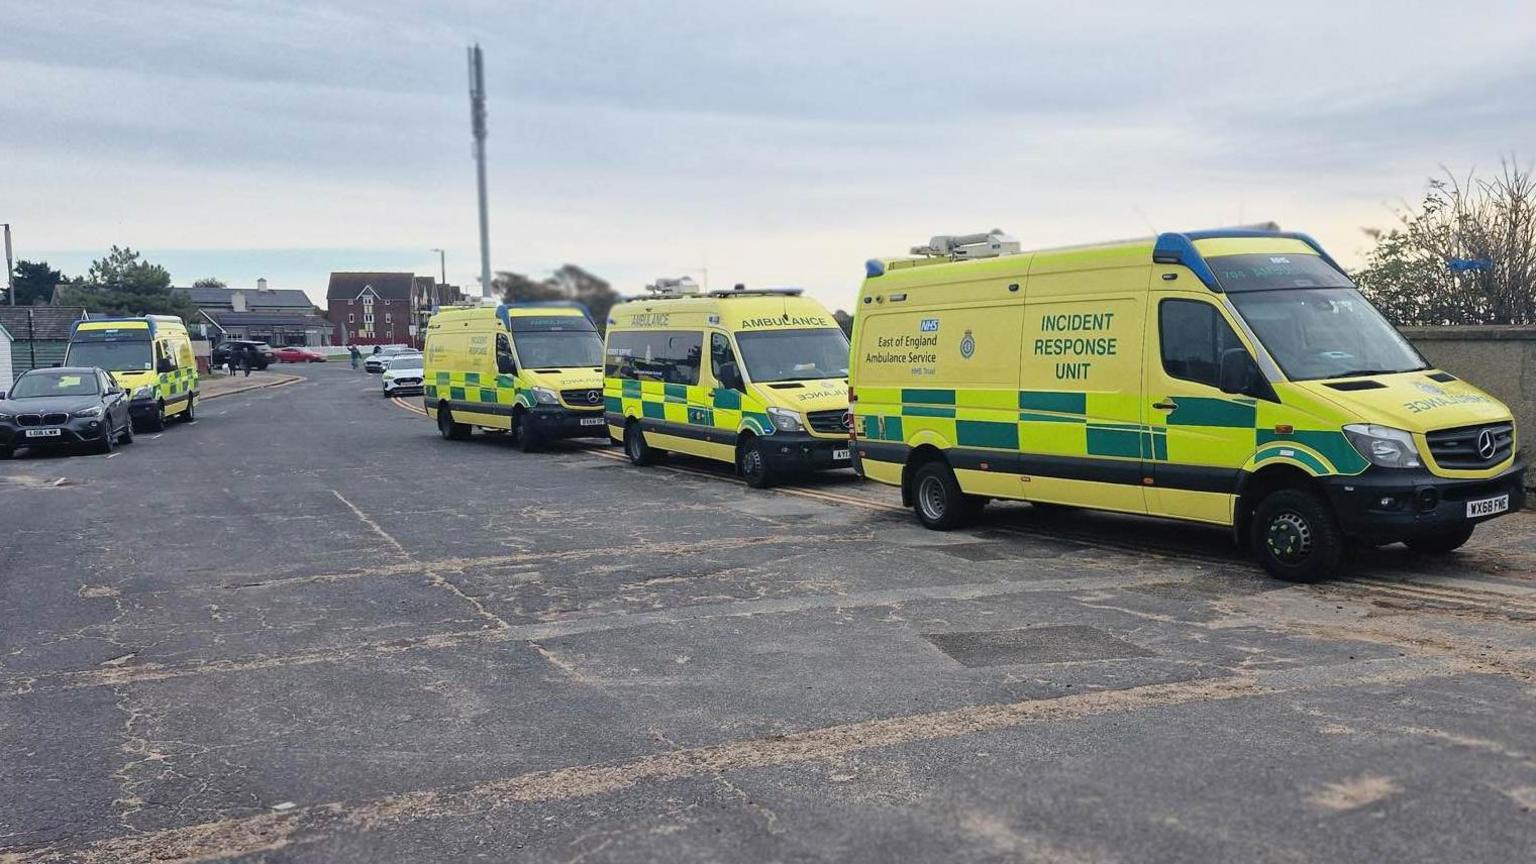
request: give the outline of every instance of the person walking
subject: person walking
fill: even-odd
[[[355,343],[348,346],[352,370],[358,370],[361,359],[361,353]]]
[[[239,366],[243,373],[244,377],[249,377],[253,363],[252,353],[254,349],[248,345],[238,345],[237,350],[239,361]]]

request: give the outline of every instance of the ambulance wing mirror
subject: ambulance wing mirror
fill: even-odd
[[[1232,348],[1224,351],[1221,356],[1219,388],[1223,393],[1249,395],[1257,395],[1260,388],[1261,375],[1258,367],[1245,348]]]
[[[733,362],[728,362],[721,365],[716,372],[717,381],[723,388],[740,391],[744,391],[744,383],[738,365]]]
[[[497,353],[497,368],[499,374],[504,374],[515,375],[517,371],[515,363],[511,355],[502,353]]]

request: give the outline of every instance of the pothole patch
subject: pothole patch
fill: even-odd
[[[924,638],[949,657],[968,667],[1043,664],[1098,660],[1143,658],[1154,656],[1152,652],[1096,628],[1084,625],[1063,625],[1003,630],[922,634]]]

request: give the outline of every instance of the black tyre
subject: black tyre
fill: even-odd
[[[1282,489],[1270,494],[1259,503],[1252,521],[1250,542],[1259,564],[1274,577],[1291,582],[1312,582],[1331,577],[1338,572],[1346,549],[1346,541],[1327,502],[1314,493],[1299,489]]]
[[[450,408],[445,404],[438,406],[437,415],[437,424],[441,437],[447,440],[464,440],[470,436],[470,427],[466,424],[455,422],[452,417]]]
[[[1406,546],[1416,552],[1427,554],[1447,554],[1461,547],[1471,538],[1475,529],[1474,524],[1466,524],[1456,528],[1424,534],[1404,541]]]
[[[654,465],[665,452],[652,447],[646,443],[638,422],[631,424],[626,428],[624,442],[626,454],[631,462],[637,466]]]
[[[919,466],[912,480],[914,509],[921,523],[931,529],[945,531],[963,527],[975,519],[984,504],[984,500],[963,493],[951,469],[944,462],[932,461]]]
[[[737,467],[741,476],[750,487],[758,489],[770,488],[778,479],[768,461],[761,439],[754,436],[741,444],[737,449]]]
[[[134,440],[134,435],[133,424],[131,418],[126,418],[122,429],[119,436],[119,444],[132,444]]]
[[[516,421],[517,446],[523,453],[532,453],[538,451],[543,446],[543,440],[535,426],[531,415],[526,411],[519,414]]]
[[[0,461],[10,460],[14,454],[14,449],[11,447],[0,447]]]
[[[157,405],[154,413],[153,413],[142,422],[141,431],[156,433],[162,432],[166,427],[166,419],[164,405],[162,403]]]
[[[115,449],[117,437],[117,432],[111,428],[110,422],[110,418],[107,418],[107,427],[102,437],[93,443],[92,448],[95,453],[102,455],[111,454]]]
[[[189,396],[185,410],[179,416],[181,422],[189,424],[195,422],[195,396]]]

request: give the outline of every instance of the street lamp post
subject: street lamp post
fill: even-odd
[[[3,227],[5,260],[6,264],[5,279],[9,305],[16,305],[16,293],[13,276],[13,268],[11,234],[11,227],[9,223],[4,223]]]

